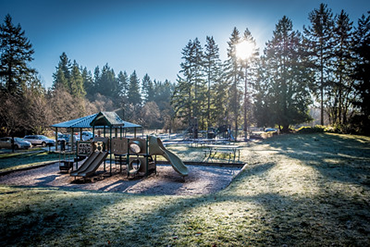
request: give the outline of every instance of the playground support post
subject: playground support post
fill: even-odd
[[[112,153],[111,149],[112,145],[112,128],[110,125],[110,135],[109,144],[109,148],[110,152],[109,150],[110,156],[110,176],[112,176]],[[116,134],[117,136],[117,131]]]
[[[56,142],[55,151],[58,151],[58,128],[56,128],[55,133],[55,138]]]

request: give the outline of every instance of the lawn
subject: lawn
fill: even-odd
[[[25,168],[33,167],[52,162],[57,161],[61,158],[59,154],[54,153],[50,153],[43,150],[38,150],[34,151],[28,151],[13,153],[0,154],[0,173],[4,172],[8,172],[13,170],[17,170]]]
[[[234,180],[228,188],[215,194],[204,196],[145,196],[116,193],[65,190],[53,188],[33,188],[0,186],[0,243],[4,246],[18,245],[57,246],[78,246],[101,245],[126,246],[327,246],[369,246],[370,240],[370,137],[329,134],[321,134],[293,135],[277,136],[260,143],[249,143],[242,147],[241,157],[248,165]]]

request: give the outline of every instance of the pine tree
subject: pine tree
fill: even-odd
[[[119,85],[119,93],[120,107],[122,110],[122,116],[125,120],[127,111],[126,110],[128,104],[128,97],[129,83],[129,79],[127,74],[126,71],[122,72],[123,71],[120,71],[117,78]]]
[[[355,123],[358,127],[360,131],[365,134],[370,134],[369,125],[370,127],[370,11],[367,16],[362,15],[358,22],[354,35],[354,50],[356,58],[355,61],[355,67],[353,77],[356,81],[355,87],[359,95],[354,101],[354,105],[359,109],[359,113],[354,119]]]
[[[180,64],[181,68],[180,72],[184,76],[178,76],[177,83],[172,100],[172,105],[173,105],[177,116],[181,118],[185,118],[187,123],[190,124],[192,118],[194,117],[203,119],[204,108],[206,96],[206,90],[205,81],[203,77],[203,55],[202,48],[197,37],[194,41],[190,40],[182,52],[182,58],[184,61]],[[204,125],[204,121],[201,120],[200,126]]]
[[[4,24],[0,25],[0,88],[11,94],[23,93],[22,92],[25,86],[26,81],[34,75],[35,70],[27,66],[27,63],[33,60],[34,51],[30,42],[25,36],[25,31],[23,31],[19,23],[16,27],[13,25],[11,16],[8,14],[5,18]]]
[[[347,124],[347,118],[349,114],[349,110],[356,95],[354,88],[355,80],[350,76],[353,74],[355,59],[352,52],[353,42],[353,24],[350,20],[348,15],[342,10],[340,14],[335,17],[335,23],[333,33],[333,39],[335,46],[333,46],[333,59],[332,63],[333,69],[333,82],[331,89],[328,93],[329,97],[328,105],[329,109],[329,117],[332,123],[343,126]]]
[[[71,67],[71,63],[67,56],[65,52],[64,51],[60,57],[60,60],[57,67],[56,68],[57,71],[53,74],[54,81],[53,82],[53,89],[63,88],[63,89],[68,91],[69,92],[71,91],[70,84],[70,77],[71,77],[70,73]]]
[[[212,104],[212,97],[214,93],[212,90],[215,84],[221,81],[221,76],[222,70],[221,61],[219,57],[219,49],[213,38],[214,37],[207,36],[206,39],[205,49],[204,56],[204,72],[207,83],[207,99],[206,118],[207,116],[206,123],[207,129],[214,124],[211,114],[215,109]]]
[[[92,99],[94,94],[95,87],[93,78],[91,73],[92,72],[87,70],[87,67],[85,67],[82,69],[82,73],[81,75],[83,79],[83,85],[86,92],[86,94],[87,98]]]
[[[229,105],[230,109],[228,110],[233,114],[234,126],[234,135],[236,139],[238,136],[238,125],[239,111],[241,99],[241,93],[239,89],[239,84],[242,78],[242,71],[240,67],[242,65],[238,61],[236,54],[236,45],[240,43],[241,38],[238,30],[235,26],[228,42],[228,47],[227,52],[228,58],[225,65],[226,75],[228,81],[231,85],[229,89],[229,96],[230,100]]]
[[[309,19],[312,25],[308,27],[304,27],[304,33],[306,37],[308,55],[315,72],[315,82],[311,86],[320,103],[321,117],[321,125],[324,125],[324,105],[326,99],[325,94],[329,91],[328,87],[330,84],[330,72],[331,68],[330,63],[332,59],[333,35],[333,30],[334,24],[332,11],[326,6],[328,5],[321,3],[319,9],[315,9],[309,13]]]
[[[126,71],[122,72],[121,70],[118,75],[119,90],[120,88],[119,95],[121,97],[126,97],[127,99],[128,91],[129,79],[127,74]]]
[[[75,59],[74,62],[72,66],[70,77],[70,83],[69,81],[70,87],[70,91],[71,95],[81,99],[85,97],[86,93],[85,89],[84,88],[83,79],[79,66],[76,61]]]
[[[140,89],[140,83],[136,73],[136,71],[134,71],[130,76],[129,86],[128,91],[128,101],[129,103],[134,105],[135,106],[140,106],[142,102],[141,98]]]
[[[248,127],[250,124],[252,116],[251,95],[251,91],[252,87],[251,87],[256,79],[257,63],[259,51],[256,47],[256,42],[248,28],[245,29],[243,36],[243,42],[247,43],[249,47],[249,51],[243,51],[247,53],[244,61],[241,61],[246,64],[244,65],[246,72],[242,75],[244,82],[244,98],[243,102],[244,128],[243,128],[245,135],[245,139],[247,139]]]
[[[265,56],[265,62],[268,73],[266,77],[268,85],[268,102],[266,98],[266,102],[272,115],[272,122],[278,125],[282,132],[288,132],[290,125],[306,122],[310,119],[308,112],[308,106],[310,102],[310,95],[308,89],[308,83],[310,75],[304,63],[304,56],[302,56],[302,49],[301,36],[298,31],[293,31],[292,21],[285,16],[278,22],[274,31],[272,40],[266,43]]]
[[[145,74],[142,81],[142,89],[143,103],[147,103],[148,102],[153,101],[154,92],[153,83],[148,74]]]
[[[95,72],[95,92],[100,94],[106,96],[112,100],[115,101],[119,98],[120,90],[120,86],[115,74],[114,70],[110,68],[108,64],[105,64],[100,73],[99,67],[96,67]]]
[[[272,126],[276,125],[273,119],[273,111],[270,106],[270,103],[273,102],[271,98],[272,96],[269,91],[270,89],[269,77],[267,68],[266,64],[266,57],[262,57],[259,61],[257,68],[257,76],[253,85],[254,92],[253,99],[254,99],[253,106],[253,111],[255,119],[257,126],[263,127]]]

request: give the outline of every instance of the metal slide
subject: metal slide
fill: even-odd
[[[73,176],[78,176],[78,173],[83,172],[86,170],[99,154],[96,152],[94,152],[88,156],[88,157],[81,165],[77,170],[72,171],[70,175]]]
[[[179,157],[170,151],[165,148],[161,140],[160,139],[153,136],[149,136],[149,154],[152,155],[161,155],[167,159],[170,163],[176,172],[177,172],[183,176],[187,176],[188,174],[188,168],[187,168]]]
[[[89,176],[93,175],[100,165],[102,163],[103,163],[108,154],[108,152],[99,152],[97,157],[94,160],[87,168],[85,171],[81,172],[79,172],[77,176],[85,177],[89,177]]]

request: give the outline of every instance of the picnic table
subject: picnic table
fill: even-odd
[[[209,159],[213,159],[217,153],[223,153],[228,155],[230,161],[231,159],[235,161],[237,157],[239,162],[240,158],[240,147],[236,145],[223,145],[211,144],[203,146],[209,150],[205,151],[205,158]]]

